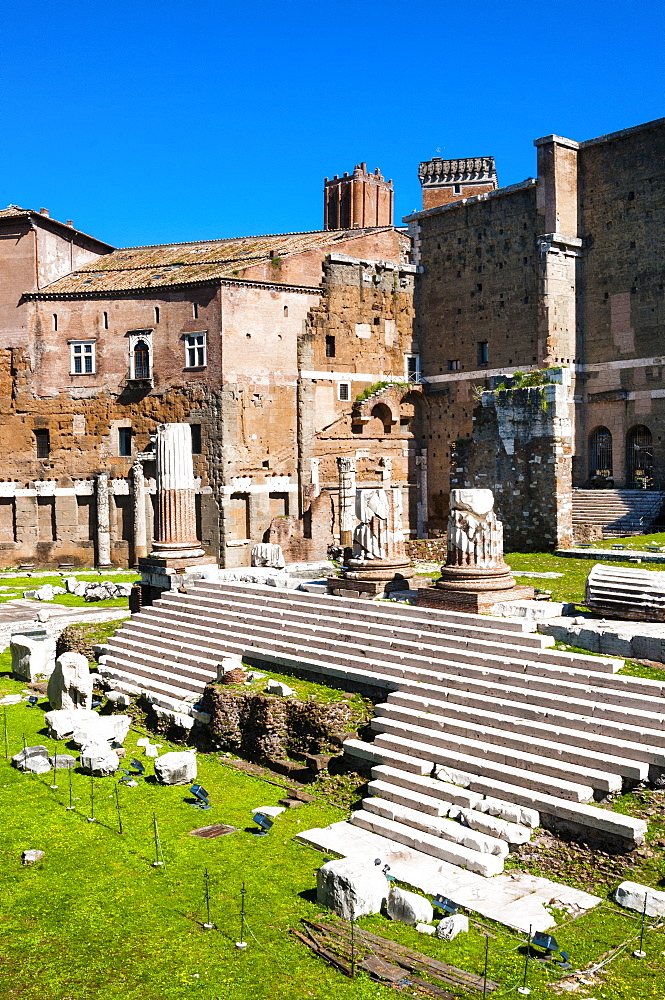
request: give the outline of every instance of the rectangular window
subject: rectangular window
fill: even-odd
[[[420,355],[405,355],[405,375],[408,382],[420,382]]]
[[[206,332],[185,335],[185,368],[194,368],[205,367],[207,363],[206,354]]]
[[[489,356],[489,346],[488,342],[477,342],[477,361],[478,365],[484,365],[488,364]]]
[[[48,429],[40,429],[34,431],[36,444],[36,457],[40,459],[48,458],[50,454],[50,437]]]
[[[154,316],[155,324],[159,324],[160,320],[160,308],[156,306],[154,308]]]
[[[448,360],[447,365],[449,371],[459,371],[459,361],[455,359],[451,360]]]
[[[201,424],[190,424],[192,443],[192,454],[202,454],[202,447]]]
[[[104,329],[108,329],[109,328],[108,317],[108,312],[104,311],[103,314],[103,323]]]
[[[118,429],[118,454],[123,457],[130,457],[132,453],[132,427],[122,427]]]
[[[346,382],[340,382],[338,385],[338,397],[340,401],[348,401],[350,398],[350,383]]]
[[[325,357],[335,357],[336,352],[335,347],[335,336],[331,335],[326,335],[325,340]]]
[[[199,314],[199,310],[198,303],[192,303],[192,314],[194,319],[197,319]]]
[[[75,341],[70,343],[70,374],[74,375],[89,374],[95,374],[95,341]]]

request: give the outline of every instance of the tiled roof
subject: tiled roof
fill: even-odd
[[[84,233],[76,228],[70,222],[64,223],[55,219],[45,212],[40,212],[30,209],[25,209],[15,205],[10,205],[5,209],[0,210],[0,223],[3,219],[20,218],[31,218],[49,222],[60,228],[68,230],[93,241],[103,247],[114,249],[111,245],[97,238]]]
[[[312,250],[334,248],[336,244],[361,237],[370,232],[392,231],[390,226],[371,230],[355,229],[281,234],[120,249],[92,261],[41,289],[42,294],[56,294],[89,293],[161,287],[226,278],[242,278],[244,269]],[[279,269],[275,267],[275,283],[280,281]]]

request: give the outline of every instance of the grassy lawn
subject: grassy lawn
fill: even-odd
[[[615,544],[620,544],[625,545],[627,549],[644,551],[647,545],[665,545],[665,532],[608,539],[592,543],[592,548],[601,548],[605,549],[610,548]]]
[[[510,553],[505,555],[505,560],[510,567],[519,585],[532,585],[538,589],[551,591],[553,600],[580,604],[584,597],[585,581],[593,565],[593,560],[558,557],[549,553]],[[560,577],[554,579],[520,576],[521,571],[545,573],[561,573]],[[625,563],[604,560],[603,565],[625,566]]]
[[[137,789],[118,788],[125,834],[118,835],[114,778],[94,779],[96,823],[89,823],[91,778],[73,773],[74,812],[68,812],[68,774],[58,772],[58,789],[49,788],[53,777],[26,775],[14,770],[0,754],[3,835],[0,844],[0,910],[3,920],[3,945],[0,951],[0,999],[5,1000],[175,1000],[194,996],[203,1000],[373,998],[394,996],[393,991],[361,974],[354,982],[344,978],[289,936],[289,928],[320,912],[313,891],[322,856],[292,839],[300,831],[347,817],[324,782],[310,786],[317,800],[281,814],[268,838],[256,838],[246,831],[252,806],[277,804],[284,788],[235,768],[227,756],[211,754],[199,756],[199,780],[210,792],[213,810],[199,813],[187,803],[188,789],[140,781]],[[439,942],[377,915],[359,921],[360,937],[363,927],[472,972],[482,973],[486,930],[490,932],[489,976],[501,984],[499,994],[514,993],[524,972],[523,939],[496,925],[472,924],[471,932],[450,943]],[[633,945],[612,962],[592,987],[575,992],[577,996],[628,999],[663,996],[665,934],[649,930],[645,946],[648,957],[641,963],[629,956]],[[636,933],[638,922],[609,903],[601,909],[562,925],[556,936],[573,957],[574,969],[592,962]],[[10,756],[26,742],[57,746],[43,734],[42,704],[31,710],[24,703],[6,708]],[[544,968],[531,962],[527,981],[536,1000],[553,997],[551,982],[561,976],[556,967]],[[212,841],[189,836],[189,830],[212,823],[230,823],[238,831]],[[245,883],[249,948],[238,952],[240,896]],[[210,873],[214,931],[204,931],[204,869]],[[636,877],[656,886],[664,881],[665,867],[652,859]],[[20,852],[28,847],[46,850],[45,859],[33,867],[21,868]],[[157,820],[166,868],[154,868],[153,814]],[[145,762],[149,776],[153,767],[135,744],[142,731],[134,726],[125,745]],[[289,678],[300,695],[323,694],[320,686]],[[17,692],[23,686],[0,672],[0,693]],[[8,671],[9,654],[1,654],[0,671]],[[578,884],[579,875],[571,873],[570,884]],[[451,987],[452,995],[470,996]],[[159,737],[163,753],[170,746]]]
[[[0,604],[18,598],[23,598],[25,591],[37,589],[47,584],[54,586],[64,586],[63,581],[64,577],[57,573],[46,576],[24,576],[7,578],[0,580]],[[118,598],[93,602],[86,602],[84,598],[69,594],[55,596],[52,601],[43,602],[45,608],[54,603],[72,607],[112,607],[128,607],[128,598]],[[121,574],[112,574],[107,578],[115,582],[134,582],[137,578],[137,572],[128,572]],[[106,578],[102,575],[86,575],[78,577],[79,582],[99,583]],[[76,577],[76,572],[66,574]]]

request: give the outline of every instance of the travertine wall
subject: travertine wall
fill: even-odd
[[[572,544],[572,406],[568,370],[551,372],[551,378],[561,379],[563,383],[550,383],[541,387],[497,389],[483,392],[474,411],[472,436],[456,444],[450,489],[466,487],[487,488],[493,490],[497,515],[504,525],[504,543],[506,551],[523,552],[568,547]]]

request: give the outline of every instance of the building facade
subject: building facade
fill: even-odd
[[[458,445],[472,439],[479,392],[518,372],[564,366],[572,372],[572,486],[599,486],[665,488],[665,295],[665,119],[579,143],[553,134],[537,140],[537,178],[422,210],[407,218],[420,271],[416,291],[417,336],[431,424],[429,431],[430,531],[444,528],[450,485],[456,476]],[[512,488],[504,504],[521,502]],[[501,483],[475,483],[501,489]],[[429,187],[423,183],[424,205]]]

